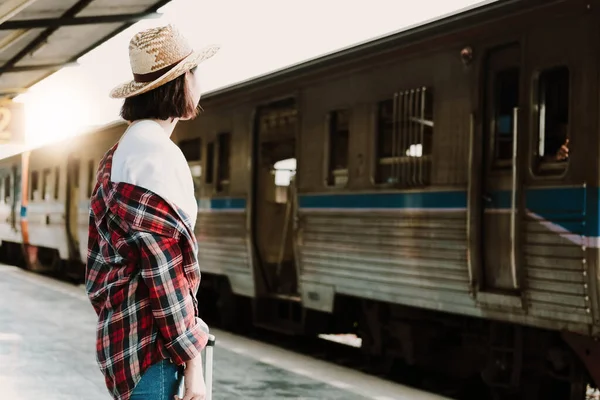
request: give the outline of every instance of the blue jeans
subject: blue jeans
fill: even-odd
[[[176,365],[165,359],[155,364],[148,368],[134,389],[130,398],[132,400],[173,400],[177,394],[182,375],[179,369]]]

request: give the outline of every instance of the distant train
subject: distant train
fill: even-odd
[[[586,382],[600,383],[599,192],[600,4],[594,1],[564,0],[496,1],[203,96],[204,113],[195,121],[179,124],[173,136],[188,160],[195,180],[199,211],[196,229],[204,288],[200,294],[224,323],[234,327],[246,323],[288,333],[358,332],[364,351],[382,366],[396,361],[444,374],[461,383],[479,379],[499,398],[583,400]],[[3,257],[11,263],[21,257],[29,269],[57,271],[79,280],[85,262],[89,199],[99,159],[127,127],[119,122],[94,133],[1,160],[0,236]]]

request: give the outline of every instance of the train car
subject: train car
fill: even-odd
[[[459,382],[478,377],[497,395],[512,398],[542,398],[549,394],[571,399],[582,399],[586,380],[600,381],[595,354],[600,324],[598,302],[598,100],[598,5],[578,0],[497,1],[205,95],[200,122],[180,125],[174,134],[189,141],[193,136],[201,218],[197,227],[204,270],[224,278],[227,296],[220,309],[233,322],[242,314],[230,297],[252,299],[255,325],[292,333],[358,330],[364,351],[382,363],[400,362],[448,374]]]
[[[67,154],[63,161],[65,174],[62,192],[64,196],[62,203],[66,221],[65,230],[63,237],[66,237],[69,248],[69,266],[67,275],[80,281],[84,276],[84,270],[82,266],[85,262],[87,255],[90,197],[95,186],[98,164],[104,155],[119,139],[127,128],[127,124],[123,121],[117,121],[103,127],[98,131],[93,131],[89,134],[76,137],[70,140]]]
[[[600,32],[600,9],[595,2],[575,0],[508,0],[489,3],[202,96],[203,114],[195,121],[180,123],[172,136],[190,163],[200,210],[196,227],[203,280],[203,312],[213,309],[230,327],[252,325],[293,334],[358,332],[364,352],[380,366],[399,364],[439,372],[460,384],[480,380],[499,398],[541,398],[582,399],[588,380],[600,384],[598,363],[600,323],[598,280],[599,195],[598,84],[599,53],[594,42]],[[33,209],[51,208],[53,200],[32,190],[34,172],[59,167],[68,177],[58,199],[64,218],[63,243],[22,240],[30,261],[35,247],[53,246],[61,261],[66,257],[73,275],[83,268],[91,168],[124,130],[124,123],[71,141],[64,156],[51,158],[47,147],[0,162],[0,173],[7,174],[22,159],[25,212],[20,226],[51,236],[52,216],[48,211],[34,218],[42,227],[32,228]],[[0,234],[8,233],[17,204],[7,200],[1,205]],[[2,235],[3,248],[13,242]]]
[[[87,251],[87,242],[90,195],[95,183],[97,165],[108,148],[117,141],[128,125],[121,120],[77,137],[26,151],[0,161],[1,184],[3,196],[0,206],[0,239],[2,243],[2,255],[5,262],[20,264],[33,271],[57,274],[74,281],[82,281],[84,274],[84,264]]]

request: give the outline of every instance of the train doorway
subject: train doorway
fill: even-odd
[[[269,294],[283,296],[296,296],[299,289],[294,247],[294,226],[296,203],[295,177],[296,171],[296,137],[298,124],[295,99],[287,99],[263,106],[257,110],[254,127],[252,203],[252,229],[256,266],[256,272],[264,284],[256,286]]]
[[[483,155],[482,208],[482,224],[481,228],[482,238],[483,290],[508,294],[515,294],[519,291],[517,235],[519,231],[518,227],[520,182],[518,175],[518,135],[519,128],[525,126],[518,120],[524,116],[518,112],[521,101],[521,48],[517,43],[493,49],[489,53],[486,59],[483,132],[484,142]]]

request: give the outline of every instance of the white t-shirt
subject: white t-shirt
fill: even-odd
[[[186,160],[181,150],[169,137],[162,127],[156,122],[149,120],[142,120],[130,126],[123,135],[113,156],[111,175],[111,181],[116,183],[123,182],[138,186],[149,190],[180,207],[189,217],[192,223],[192,229],[195,225],[198,211],[192,175]]]

